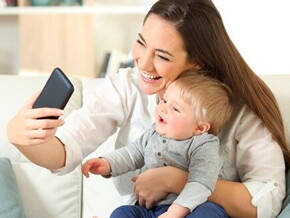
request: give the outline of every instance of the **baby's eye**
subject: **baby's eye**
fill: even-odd
[[[166,104],[168,102],[164,99],[161,100],[161,101]]]
[[[173,110],[177,112],[181,112],[175,107],[172,107]]]

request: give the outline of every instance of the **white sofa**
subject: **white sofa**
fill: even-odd
[[[11,161],[16,178],[25,213],[27,218],[77,218],[82,217],[86,218],[95,215],[101,218],[107,218],[114,207],[114,201],[118,197],[118,193],[114,187],[110,179],[105,179],[99,176],[91,176],[89,179],[83,178],[79,167],[65,176],[56,176],[52,174],[47,170],[33,164],[28,160],[13,146],[8,143],[6,135],[6,127],[8,120],[12,118],[24,103],[32,94],[41,89],[47,80],[47,76],[20,76],[0,75],[0,100],[1,104],[0,111],[0,156],[8,157]],[[290,75],[266,75],[262,77],[276,95],[282,111],[288,131],[288,138],[289,140],[290,115],[289,111],[290,105]],[[71,78],[75,87],[75,91],[65,110],[65,115],[80,107],[86,100],[92,86],[96,86],[100,79],[94,79],[84,82],[75,78]],[[92,155],[100,154],[114,148],[114,135]]]

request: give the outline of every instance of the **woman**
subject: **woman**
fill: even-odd
[[[82,159],[97,148],[106,138],[114,133],[119,126],[120,130],[116,143],[116,148],[124,146],[144,132],[153,122],[153,112],[156,105],[156,95],[161,95],[168,84],[176,78],[181,72],[191,69],[197,70],[204,69],[210,72],[212,76],[227,84],[233,91],[235,98],[235,112],[232,118],[222,130],[219,135],[223,149],[224,164],[215,190],[209,200],[224,209],[230,217],[274,217],[279,213],[285,193],[285,165],[288,169],[290,162],[289,153],[287,149],[282,118],[275,99],[268,87],[256,76],[245,62],[231,41],[226,32],[220,15],[211,1],[205,0],[161,0],[153,5],[145,18],[143,27],[133,48],[133,56],[136,62],[137,69],[122,69],[117,76],[108,78],[104,83],[99,85],[92,94],[91,102],[86,105],[81,109],[72,113],[65,123],[61,120],[39,120],[38,117],[59,116],[63,112],[56,109],[31,109],[36,96],[32,97],[29,101],[8,124],[8,139],[33,162],[61,174],[69,172],[81,163]],[[151,208],[154,202],[159,200],[171,192],[178,194],[182,189],[187,180],[187,173],[172,167],[163,167],[156,169],[149,170],[133,178],[135,182],[135,193],[139,204]],[[130,178],[139,172],[116,178],[115,184],[121,194],[131,195],[134,202]],[[207,210],[211,204],[202,204],[201,211],[209,211],[213,213],[202,217],[214,217],[218,212],[214,206],[213,211]]]

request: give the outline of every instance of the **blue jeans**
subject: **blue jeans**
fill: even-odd
[[[155,218],[167,211],[170,205],[166,205],[156,206],[151,209],[150,210],[145,207],[144,207],[137,205],[124,205],[126,206],[121,206],[115,209],[112,213],[110,217],[111,218]],[[208,201],[195,208],[191,213],[186,216],[186,218],[228,218],[228,217],[224,209],[220,206],[212,202]]]

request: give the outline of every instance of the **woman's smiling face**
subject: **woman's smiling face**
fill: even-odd
[[[187,62],[187,54],[184,48],[183,41],[173,24],[166,22],[156,15],[151,14],[147,19],[135,44],[132,53],[134,58],[139,69],[141,90],[147,94],[154,94],[165,90],[168,85],[169,84],[176,79],[179,74],[184,71],[193,68],[193,64]]]

